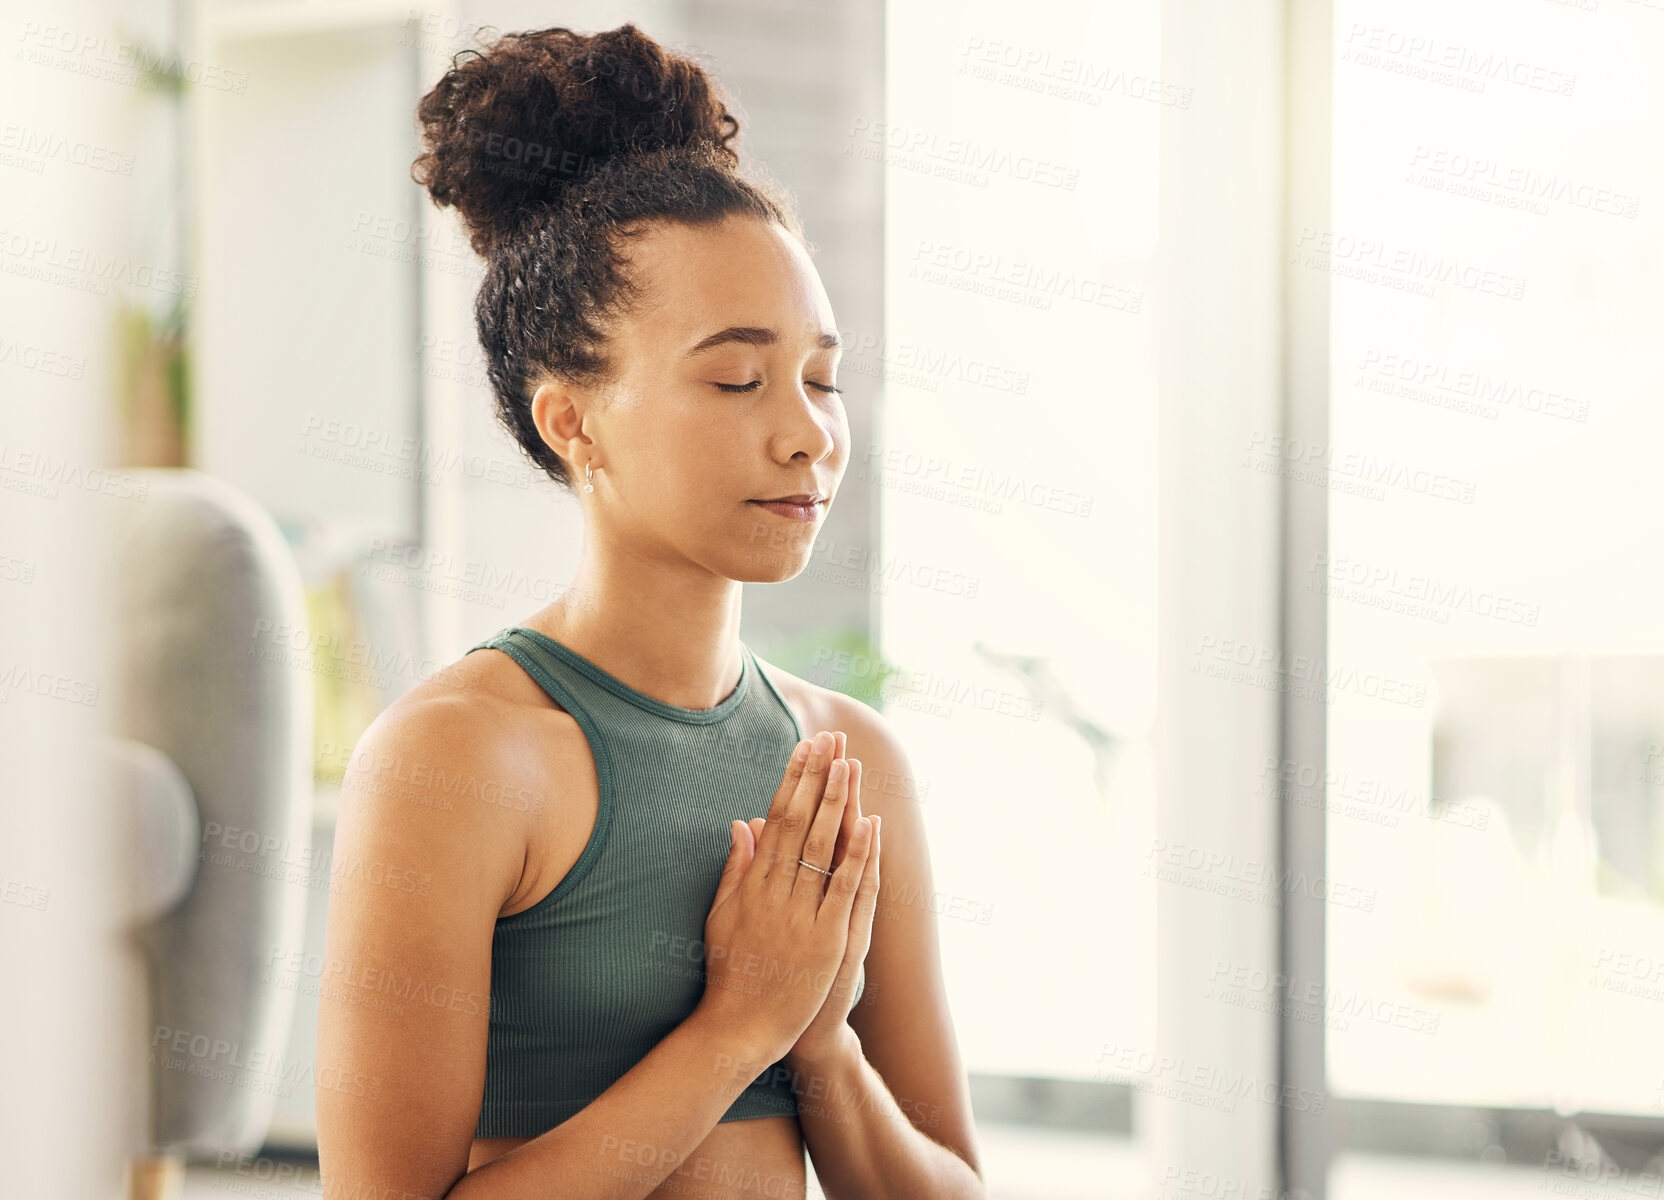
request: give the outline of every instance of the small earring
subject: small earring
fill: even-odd
[[[592,482],[593,467],[586,463],[586,482],[583,490],[587,493],[593,493],[595,489]]]

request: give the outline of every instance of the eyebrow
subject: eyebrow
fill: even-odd
[[[773,346],[779,341],[779,334],[771,328],[736,326],[724,329],[705,337],[688,350],[684,357],[692,357],[718,346],[731,343],[759,346]],[[841,349],[843,342],[837,333],[823,331],[817,336],[816,343],[820,349]]]

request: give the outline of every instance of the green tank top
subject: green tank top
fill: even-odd
[[[492,944],[488,1041],[483,1099],[475,1137],[537,1137],[589,1105],[692,1013],[705,990],[703,928],[729,852],[731,820],[765,816],[793,748],[803,735],[794,716],[742,643],[742,676],[733,691],[712,709],[675,707],[642,694],[542,632],[511,626],[468,650],[494,648],[509,654],[581,726],[595,759],[600,801],[594,830],[575,865],[549,894],[530,909],[496,920]],[[797,1113],[796,1096],[782,1061],[755,1078],[719,1120],[724,1122]]]

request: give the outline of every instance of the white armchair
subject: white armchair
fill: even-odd
[[[132,1195],[153,1198],[179,1194],[185,1157],[251,1153],[262,1145],[279,1086],[310,1086],[310,1065],[282,1061],[296,993],[269,982],[272,962],[300,951],[307,890],[303,876],[315,869],[310,851],[314,687],[304,655],[276,635],[309,628],[298,566],[273,517],[242,491],[192,468],[132,471],[150,482],[146,502],[127,505],[117,537],[117,739],[107,749],[139,862],[130,892],[134,932],[147,966],[150,1157],[134,1165]]]

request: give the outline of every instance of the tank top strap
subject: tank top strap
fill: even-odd
[[[485,648],[502,650],[515,660],[551,699],[576,717],[580,715],[578,711],[605,710],[608,693],[592,678],[574,667],[568,659],[551,650],[552,643],[539,640],[529,629],[512,625],[469,648],[468,653]]]
[[[742,667],[739,681],[729,694],[714,707],[694,709],[671,705],[636,690],[565,645],[530,627],[510,626],[473,646],[467,653],[484,648],[500,649],[516,660],[550,697],[566,709],[572,700],[590,711],[601,724],[631,730],[657,726],[667,731],[726,723],[741,710],[769,697],[790,713],[746,646],[742,642]],[[763,684],[753,682],[761,675]]]

